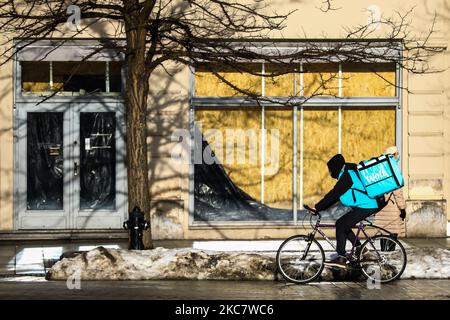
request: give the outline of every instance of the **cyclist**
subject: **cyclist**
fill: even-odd
[[[345,251],[346,240],[350,240],[351,244],[355,242],[357,255],[361,244],[352,230],[353,226],[371,215],[379,211],[378,204],[376,200],[368,197],[364,192],[359,192],[358,187],[363,185],[358,177],[357,169],[357,165],[353,163],[346,163],[342,154],[335,154],[327,163],[328,169],[332,178],[337,179],[337,183],[319,202],[315,204],[314,209],[318,211],[325,210],[344,197],[348,198],[345,202],[352,201],[351,210],[336,221],[336,248],[337,254],[324,263],[324,264],[341,268],[347,268],[346,249]]]

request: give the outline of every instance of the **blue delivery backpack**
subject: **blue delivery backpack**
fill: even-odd
[[[357,171],[350,170],[348,171],[353,182],[351,188],[339,198],[343,206],[366,208],[375,208],[382,209],[386,204],[384,195],[401,187],[404,185],[404,180],[399,169],[397,161],[390,155],[384,155],[361,162],[357,167]],[[344,172],[344,170],[340,172],[339,179]]]
[[[374,208],[379,208],[380,206],[377,200],[370,197],[368,195],[363,184],[362,183],[358,172],[353,170],[347,170],[351,178],[353,183],[349,190],[346,191],[339,199],[341,203],[345,206],[350,207],[356,207],[369,209]],[[338,178],[346,171],[342,170]]]
[[[384,195],[385,194],[400,188],[404,186],[404,179],[400,171],[397,160],[396,161],[392,155],[383,155],[372,159],[360,162],[357,167],[360,179],[366,190],[368,196],[372,198],[376,198]]]

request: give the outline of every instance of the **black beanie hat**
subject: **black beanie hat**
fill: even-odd
[[[337,179],[341,170],[345,163],[345,160],[342,154],[335,154],[327,163],[327,165],[330,172],[332,178]]]

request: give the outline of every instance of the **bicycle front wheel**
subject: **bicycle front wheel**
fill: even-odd
[[[402,245],[396,238],[389,236],[381,235],[370,238],[363,243],[362,248],[359,255],[359,259],[362,271],[365,276],[370,279],[382,283],[387,283],[398,279],[404,271],[407,263],[406,251]]]
[[[307,236],[301,235],[295,235],[285,240],[279,247],[276,258],[277,268],[285,280],[294,283],[303,284],[313,281],[319,277],[324,267],[325,254],[321,246],[318,241]]]

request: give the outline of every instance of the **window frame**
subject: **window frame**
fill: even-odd
[[[271,102],[259,101],[261,107],[262,129],[264,129],[264,113],[265,107],[274,106],[289,106],[288,100],[294,104],[293,109],[293,169],[292,179],[293,189],[292,210],[293,218],[289,221],[206,221],[194,221],[194,163],[189,160],[188,228],[193,229],[208,229],[212,227],[230,228],[243,227],[275,227],[280,226],[296,228],[302,223],[297,220],[297,213],[303,205],[303,171],[301,167],[303,163],[303,111],[305,107],[312,108],[338,108],[338,149],[341,153],[342,129],[342,109],[346,107],[358,107],[369,108],[390,107],[395,109],[395,143],[402,155],[402,85],[402,70],[399,63],[395,63],[395,96],[391,97],[342,97],[342,63],[339,62],[338,87],[338,97],[328,96],[316,96],[311,98],[303,97],[303,62],[299,61],[294,76],[294,86],[297,86],[297,77],[300,77],[300,95],[296,97],[270,97]],[[259,106],[256,102],[244,97],[195,97],[195,66],[189,66],[189,119],[190,141],[190,159],[193,159],[195,109],[199,107],[234,107]],[[261,202],[264,202],[264,166],[261,166]],[[265,92],[265,77],[261,76],[262,97]],[[261,160],[265,156],[264,151],[265,144],[261,143]],[[264,75],[265,65],[262,61],[260,70]],[[300,152],[298,155],[297,144],[300,138]],[[400,57],[404,53],[400,49]],[[299,161],[300,165],[296,166]]]
[[[124,96],[126,85],[126,67],[123,62],[120,70],[121,84],[121,91],[116,94],[106,93],[89,95],[71,94],[57,94],[51,97],[51,102],[75,102],[73,101],[86,102],[93,101],[105,103],[122,103],[125,101]],[[35,60],[22,60],[20,57],[20,51],[15,53],[13,65],[13,90],[14,106],[18,103],[40,103],[51,93],[50,91],[25,94],[22,91],[22,61],[40,61],[49,62],[49,73],[53,61]],[[98,40],[92,39],[88,40],[84,39],[73,39],[71,40],[63,40],[59,41],[45,40],[40,40],[32,43],[30,46],[49,48],[51,52],[61,47],[75,45],[83,50],[100,45]],[[107,88],[109,79],[106,75],[106,66],[106,62],[115,62],[119,61],[124,62],[122,58],[118,60],[103,60],[99,62],[105,62],[105,89]],[[14,41],[14,46],[18,46],[27,40],[18,39]],[[52,77],[50,77],[50,84],[52,80]],[[94,61],[88,59],[85,61]],[[110,73],[108,69],[109,77]]]

